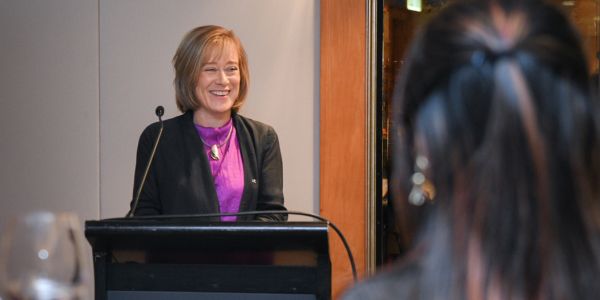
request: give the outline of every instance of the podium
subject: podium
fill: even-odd
[[[85,222],[85,235],[92,247],[94,267],[96,300],[145,299],[210,299],[219,300],[288,299],[292,300],[331,299],[331,267],[328,247],[327,224],[323,222],[207,222],[200,217],[171,217],[112,219]]]

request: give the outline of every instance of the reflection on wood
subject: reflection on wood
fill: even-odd
[[[584,45],[589,67],[591,73],[597,73],[599,68],[597,54],[599,50],[598,47],[598,33],[600,17],[599,14],[600,6],[597,0],[574,0],[570,1],[560,0],[554,0],[553,2],[562,7],[580,33]]]

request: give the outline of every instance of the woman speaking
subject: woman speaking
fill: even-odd
[[[134,184],[134,199],[131,203],[132,215],[172,215],[214,213],[231,213],[260,210],[285,210],[282,186],[282,161],[277,135],[271,126],[239,115],[238,111],[245,101],[249,83],[249,73],[246,53],[239,39],[231,30],[212,25],[195,28],[184,36],[173,58],[175,74],[174,84],[176,95],[176,104],[182,115],[165,121],[162,136],[136,206],[136,194],[140,184],[154,144],[160,129],[160,123],[151,124],[141,134],[138,145]],[[284,220],[288,217],[284,214],[273,214],[234,216],[221,216],[222,221],[249,220]]]

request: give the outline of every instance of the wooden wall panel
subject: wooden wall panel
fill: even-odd
[[[320,214],[329,219],[341,229],[349,243],[354,255],[359,273],[363,275],[365,270],[366,212],[366,143],[366,67],[366,4],[365,0],[321,0],[320,89]],[[333,295],[335,300],[352,282],[352,273],[343,244],[332,232],[330,240],[330,250],[332,258],[333,282]]]

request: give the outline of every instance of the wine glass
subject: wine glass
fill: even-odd
[[[88,295],[88,289],[90,275],[83,245],[83,236],[78,217],[72,213],[33,212],[13,218],[7,223],[0,239],[0,290],[5,300],[61,300],[86,299]]]

